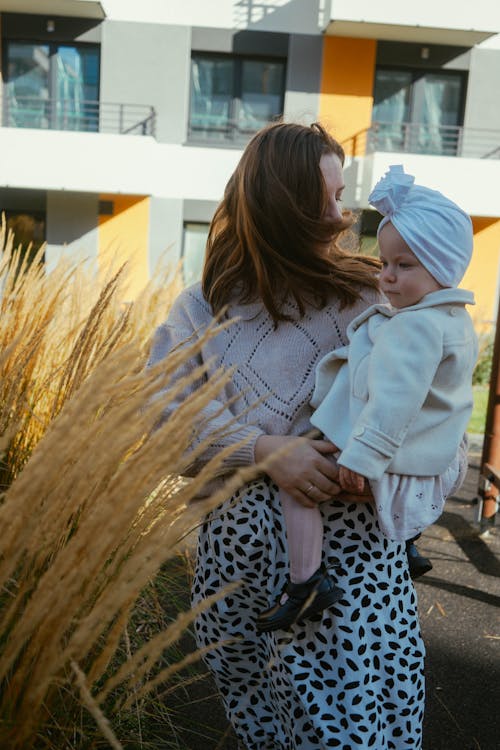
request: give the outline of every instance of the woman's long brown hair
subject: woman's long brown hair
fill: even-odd
[[[342,305],[351,305],[359,298],[364,287],[378,288],[376,272],[380,264],[375,259],[346,252],[338,248],[338,236],[353,223],[351,213],[344,212],[343,222],[335,224],[325,218],[329,197],[320,167],[320,158],[326,154],[336,154],[343,165],[345,157],[341,145],[318,123],[308,126],[280,122],[268,126],[257,133],[248,144],[236,169],[228,182],[223,199],[215,213],[208,236],[202,282],[203,293],[216,315],[229,302],[247,303],[261,299],[277,326],[279,321],[291,319],[283,310],[284,301],[293,297],[302,316],[308,303],[322,308],[335,295]]]

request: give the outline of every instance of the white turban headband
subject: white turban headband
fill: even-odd
[[[471,218],[460,207],[437,191],[414,184],[414,177],[404,173],[403,165],[393,165],[385,175],[376,185],[367,199],[384,217],[378,228],[377,237],[384,225],[390,221],[421,263],[443,287],[456,287],[460,282],[470,261],[473,247],[473,232]]]

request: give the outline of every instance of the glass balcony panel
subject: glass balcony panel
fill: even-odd
[[[4,103],[5,113],[5,124],[10,127],[33,128],[39,128],[48,127],[48,112],[50,69],[50,61],[49,46],[27,43],[10,43],[8,49],[6,94]]]
[[[405,130],[403,126],[409,120],[410,104],[410,95],[412,79],[411,72],[391,70],[377,69],[374,94],[373,121],[381,123],[376,133],[376,149],[386,151],[395,151],[402,150],[404,145]]]
[[[374,126],[370,138],[370,147],[382,151],[405,151],[416,153],[442,155],[453,155],[457,153],[458,145],[458,134],[461,121],[465,82],[463,73],[455,71],[445,71],[434,73],[418,70],[402,70],[379,68],[376,72],[374,95],[373,120]]]
[[[190,130],[208,132],[213,131],[225,134],[230,133],[234,82],[233,62],[229,59],[203,58],[192,58]]]
[[[284,69],[284,63],[248,60],[242,62],[241,102],[238,114],[238,126],[241,131],[249,131],[253,132],[261,128],[280,114],[282,110],[282,100]]]
[[[204,223],[187,223],[184,225],[183,250],[183,272],[184,280],[187,285],[195,283],[201,279],[205,252],[205,248],[209,229],[209,225]]]
[[[62,46],[58,48],[54,62],[56,69],[56,107],[54,127],[58,129],[85,131],[98,131],[99,115],[97,102],[99,93],[99,57],[97,49]]]
[[[247,138],[282,112],[284,85],[285,62],[275,60],[261,60],[228,55],[224,57],[207,54],[195,53],[192,58],[191,73],[191,100],[189,124],[190,137],[211,140],[239,142],[243,143]]]
[[[419,99],[419,120],[425,127],[419,129],[416,153],[451,155],[456,152],[456,146],[450,137],[451,126],[461,125],[460,120],[462,89],[462,78],[452,73],[427,73],[418,81],[417,85],[422,90]]]
[[[6,45],[7,68],[4,104],[4,124],[11,127],[48,128],[67,130],[97,131],[99,124],[99,50],[98,46],[84,45],[75,46],[58,44],[41,45],[8,41]]]

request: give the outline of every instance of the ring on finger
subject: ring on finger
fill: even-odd
[[[310,495],[311,491],[316,489],[314,485],[312,484],[311,484],[306,488],[305,493],[306,495]]]

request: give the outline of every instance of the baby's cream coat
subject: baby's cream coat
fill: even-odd
[[[452,462],[467,426],[472,408],[472,373],[477,357],[477,339],[471,318],[465,308],[465,304],[474,304],[473,294],[466,290],[451,288],[430,293],[414,306],[398,309],[382,304],[375,304],[352,321],[348,329],[350,344],[325,356],[317,367],[315,389],[311,403],[316,409],[310,421],[342,450],[339,463],[370,479],[380,479],[385,472],[418,476],[441,475]]]

